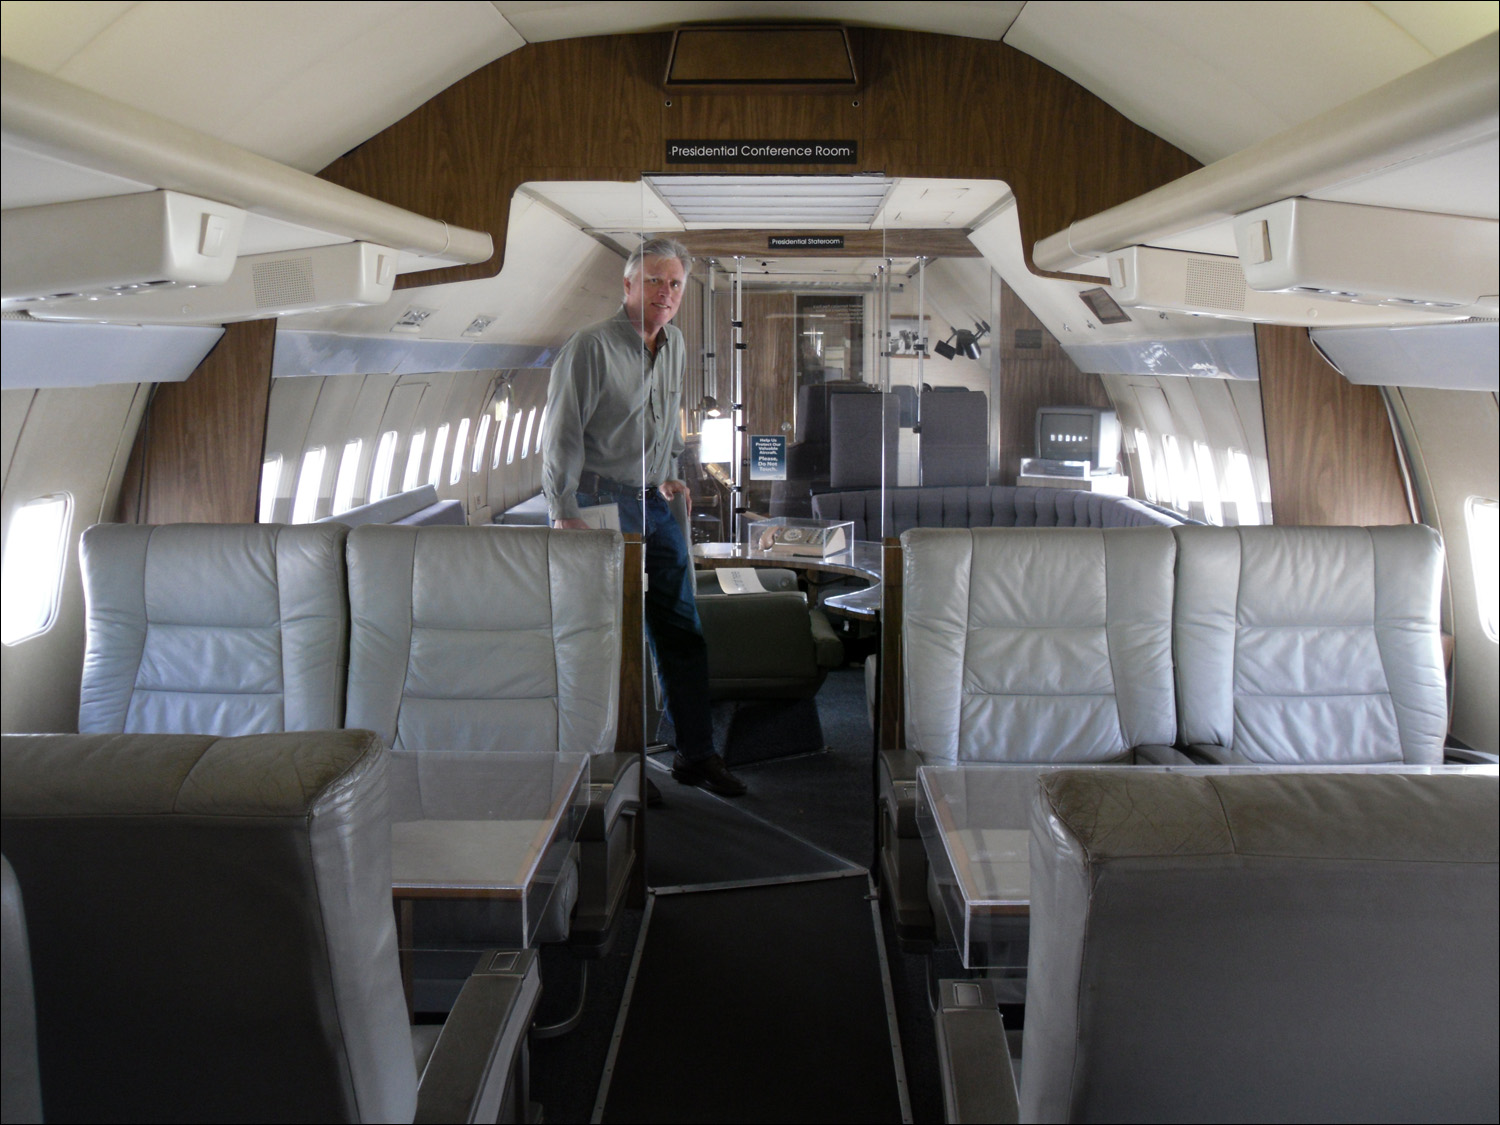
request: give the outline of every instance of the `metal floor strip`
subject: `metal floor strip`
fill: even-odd
[[[655,902],[655,892],[648,889],[647,905],[637,939],[621,1002],[599,1084],[598,1092],[590,1120],[595,1125],[601,1123],[608,1096],[620,1045],[628,1017],[635,985],[646,943]]]
[[[881,971],[881,977],[888,1023],[894,1071],[903,1123],[909,1125],[913,1119],[905,1065],[888,956],[884,938],[879,896],[872,877],[867,876],[871,917]]]

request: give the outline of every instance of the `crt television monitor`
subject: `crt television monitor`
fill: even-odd
[[[1120,430],[1116,412],[1111,409],[1088,406],[1047,406],[1039,409],[1036,416],[1036,456],[1044,460],[1065,461],[1087,461],[1094,472],[1113,472],[1119,456]]]

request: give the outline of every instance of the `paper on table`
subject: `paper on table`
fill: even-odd
[[[718,580],[723,591],[729,594],[766,592],[754,567],[730,567],[717,569]]]

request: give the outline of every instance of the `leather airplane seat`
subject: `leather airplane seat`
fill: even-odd
[[[155,526],[100,524],[86,530],[82,538],[81,563],[87,610],[87,637],[79,711],[79,732],[140,732],[238,735],[290,730],[336,729],[342,725],[348,626],[344,565],[345,528],[336,524],[295,526],[186,524]]]
[[[920,476],[922,487],[982,486],[988,483],[988,438],[989,414],[986,394],[978,391],[954,392],[923,390],[920,401],[921,425],[919,454]]]
[[[21,892],[9,860],[0,855],[0,1006],[0,1056],[3,1060],[3,1069],[0,1073],[0,1096],[4,1123],[40,1123],[43,1119],[37,1050],[34,994],[27,931]]]
[[[820,751],[825,744],[814,697],[830,670],[844,663],[843,644],[820,608],[809,605],[792,570],[758,569],[755,573],[765,591],[725,593],[715,571],[697,572],[697,605],[708,651],[711,698],[715,701],[716,738],[730,764],[765,756],[768,746],[778,755]]]
[[[557,888],[538,940],[558,942],[571,934],[576,946],[607,942],[624,894],[635,853],[633,813],[638,809],[639,758],[614,754],[619,688],[623,546],[619,533],[502,526],[422,527],[368,525],[354,529],[347,540],[351,627],[346,725],[374,730],[394,751],[571,752],[591,754],[591,805],[581,833],[575,883]],[[423,915],[449,937],[428,933],[437,941],[485,939],[486,905],[454,903],[418,913],[418,939],[425,943]]]
[[[1177,572],[1173,629],[1180,739],[1192,757],[1206,762],[1300,764],[1441,763],[1448,722],[1448,699],[1440,636],[1440,593],[1444,563],[1441,537],[1428,526],[1177,528]]]
[[[1497,902],[1497,783],[1495,777],[1297,771],[1191,774],[1145,770],[1055,771],[1037,786],[1030,824],[1031,948],[1018,1089],[991,981],[942,981],[936,1023],[948,1121],[1493,1121],[1500,1114]]]
[[[386,751],[368,730],[219,737],[191,735],[8,735],[3,738],[4,790],[0,799],[5,845],[24,896],[34,979],[43,1108],[49,1120],[304,1121],[521,1120],[525,1036],[539,991],[535,953],[484,957],[436,1040],[408,1023],[391,901],[392,863]]]
[[[891,892],[898,937],[921,942],[932,934],[927,865],[915,817],[915,771],[922,764],[1002,763],[1015,770],[1016,801],[1025,802],[1040,770],[1066,763],[1186,762],[1172,747],[1176,737],[1171,645],[1173,560],[1176,547],[1170,528],[1050,528],[914,529],[903,534],[903,658],[906,750],[882,753],[879,796],[883,877]]]

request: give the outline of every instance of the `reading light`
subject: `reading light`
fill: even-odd
[[[947,340],[937,342],[934,346],[934,350],[937,354],[950,361],[954,359],[957,353],[955,347]],[[957,334],[950,331],[949,341]]]
[[[709,395],[705,395],[700,402],[698,408],[705,418],[717,418],[721,416],[722,412],[714,396]]]

